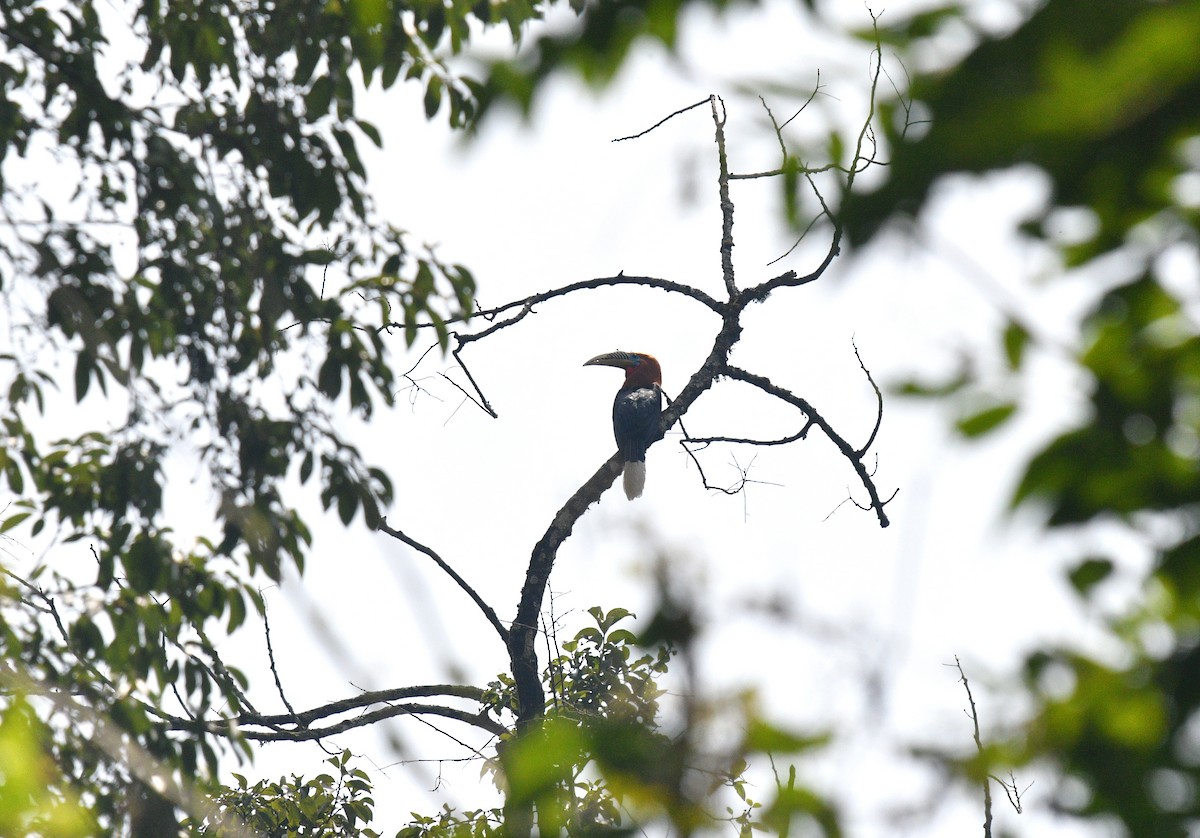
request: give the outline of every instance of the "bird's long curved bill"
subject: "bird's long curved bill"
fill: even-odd
[[[582,365],[601,365],[622,368],[627,368],[638,359],[633,353],[621,351],[615,351],[595,356],[587,361]]]

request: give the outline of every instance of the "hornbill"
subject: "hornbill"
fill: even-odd
[[[662,406],[661,369],[657,360],[649,354],[618,351],[596,356],[583,364],[619,367],[625,370],[625,382],[616,395],[613,407],[614,436],[624,461],[623,484],[627,498],[631,500],[641,495],[645,484],[645,460],[647,448],[657,433]]]

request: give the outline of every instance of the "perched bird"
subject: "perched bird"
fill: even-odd
[[[583,365],[603,365],[625,369],[625,382],[616,395],[613,408],[613,422],[615,439],[624,461],[623,484],[626,495],[630,500],[641,496],[645,482],[645,460],[647,448],[657,432],[662,408],[661,369],[657,360],[648,354],[618,351],[595,356]]]

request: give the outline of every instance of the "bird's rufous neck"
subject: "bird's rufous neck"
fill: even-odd
[[[655,385],[661,386],[662,381],[660,364],[653,357],[643,356],[640,362],[636,366],[628,367],[626,372],[625,387],[651,387]]]

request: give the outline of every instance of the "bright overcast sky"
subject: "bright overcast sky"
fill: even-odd
[[[673,433],[649,451],[646,494],[632,504],[615,488],[588,512],[560,551],[551,584],[564,639],[584,626],[588,606],[627,607],[647,615],[652,600],[651,559],[663,550],[705,614],[703,689],[711,697],[754,688],[772,719],[801,727],[831,727],[840,743],[800,772],[838,796],[851,836],[963,836],[978,831],[983,811],[975,793],[950,797],[931,819],[898,823],[890,812],[943,799],[943,781],[904,756],[905,744],[972,746],[965,695],[949,665],[957,654],[971,676],[984,730],[1020,717],[1017,693],[1004,683],[1030,645],[1043,637],[1087,637],[1090,625],[1061,581],[1059,567],[1076,545],[1046,541],[1026,520],[1003,515],[1022,457],[1079,409],[1079,384],[1051,350],[1037,352],[1031,409],[983,446],[964,445],[951,435],[949,410],[887,398],[875,479],[885,496],[898,488],[887,529],[843,500],[864,494],[850,467],[818,432],[787,449],[712,449],[701,460],[712,482],[733,482],[735,457],[757,483],[736,498],[706,492]],[[386,217],[475,271],[482,306],[617,271],[689,283],[721,295],[713,122],[706,106],[681,115],[637,141],[612,143],[713,92],[726,96],[731,167],[741,172],[772,168],[779,152],[760,105],[736,86],[768,79],[795,88],[795,95],[766,94],[776,114],[789,115],[820,75],[824,96],[792,125],[797,139],[861,121],[870,64],[869,47],[817,33],[788,3],[775,2],[717,23],[703,14],[689,17],[682,64],[647,46],[602,98],[569,81],[550,86],[529,125],[499,114],[468,149],[443,124],[423,122],[418,89],[402,87],[365,100],[364,116],[384,128],[386,152],[369,157],[372,185]],[[718,323],[709,311],[682,297],[644,289],[602,289],[540,306],[535,317],[469,349],[466,360],[501,418],[491,420],[438,375],[460,379],[451,362],[432,355],[413,373],[426,389],[361,429],[362,444],[397,480],[389,523],[434,548],[510,620],[532,546],[566,498],[613,452],[609,411],[621,374],[581,363],[613,349],[651,352],[662,361],[666,392],[676,393],[708,351]],[[853,444],[864,442],[875,420],[875,397],[854,356],[852,339],[879,383],[949,375],[970,351],[994,360],[1003,307],[1020,311],[1050,339],[1067,339],[1081,289],[1045,281],[1053,263],[1008,236],[1014,219],[1044,198],[1040,180],[1029,171],[952,185],[938,194],[925,243],[887,241],[862,258],[837,260],[820,283],[781,291],[748,313],[733,361],[808,399]],[[461,680],[483,684],[508,667],[503,647],[470,602],[423,557],[397,543],[313,509],[315,548],[305,580],[268,593],[279,671],[298,709],[372,688]],[[771,266],[793,241],[778,219],[777,183],[735,183],[735,261],[740,285],[816,266],[824,239]],[[423,796],[439,768],[373,770],[383,832],[397,829],[409,810],[433,813],[442,799],[473,807],[493,802],[479,792],[478,763],[445,768],[440,789]],[[705,395],[685,419],[693,435],[795,433],[802,419],[728,382]],[[406,745],[403,756],[373,736],[336,739],[384,767],[404,758],[465,758],[464,748],[403,719],[391,724]],[[1024,835],[1086,835],[1055,820],[1043,806],[1051,780],[1032,774],[1023,816],[996,800],[997,823]],[[310,769],[297,760],[316,746],[269,745],[257,767],[268,775]],[[794,620],[767,620],[750,604],[774,597],[786,603]],[[843,20],[868,24],[866,9],[847,2]],[[328,631],[313,631],[306,603],[319,611]],[[263,650],[248,643],[244,661],[262,663]],[[258,707],[275,706],[265,681]]]

